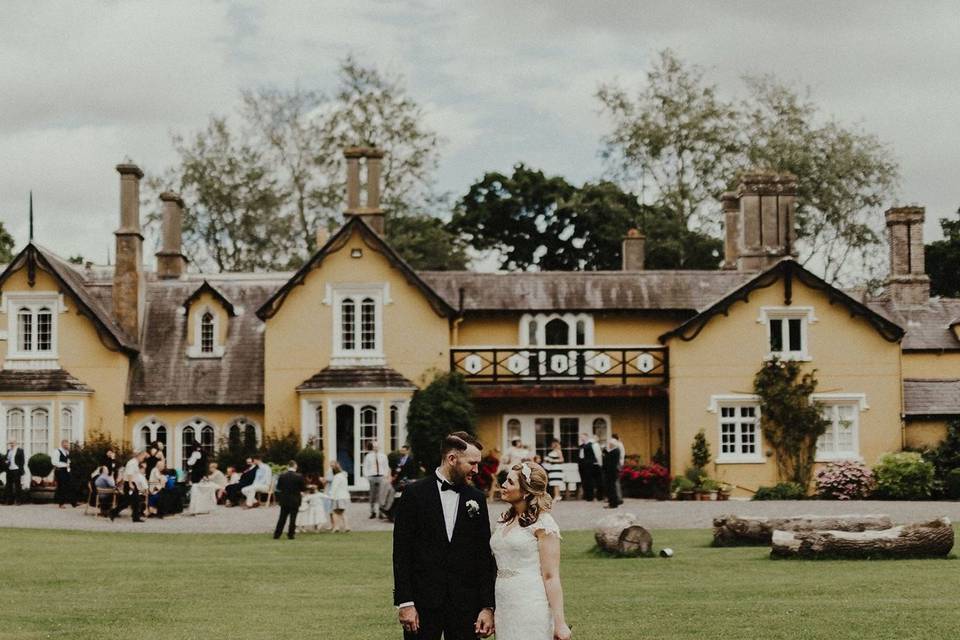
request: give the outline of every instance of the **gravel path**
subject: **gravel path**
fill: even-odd
[[[662,502],[628,499],[619,510],[635,513],[646,528],[657,529],[710,528],[714,516],[730,513],[747,516],[829,515],[856,514],[887,514],[896,522],[921,521],[945,515],[955,522],[960,521],[960,502],[891,502],[871,501],[859,502],[815,501],[794,502],[790,501]],[[0,527],[102,531],[129,531],[159,533],[263,533],[272,531],[279,511],[277,506],[250,510],[239,508],[219,508],[211,514],[195,516],[180,515],[159,520],[150,519],[143,523],[133,523],[127,514],[112,522],[107,519],[83,514],[83,507],[60,509],[55,505],[24,505],[15,507],[0,506]],[[555,506],[554,515],[563,530],[591,529],[598,518],[611,513],[598,502],[562,501]],[[348,519],[354,531],[389,531],[393,526],[387,522],[368,519],[368,504],[354,503],[348,511]],[[496,517],[502,510],[502,504],[491,504],[491,516]]]

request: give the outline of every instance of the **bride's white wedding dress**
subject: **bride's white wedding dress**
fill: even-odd
[[[524,528],[515,521],[508,525],[499,522],[491,538],[491,547],[497,562],[495,624],[497,640],[552,640],[554,631],[553,620],[541,574],[539,549],[536,531],[543,530],[547,534],[560,536],[559,526],[549,513],[542,513],[536,523]]]

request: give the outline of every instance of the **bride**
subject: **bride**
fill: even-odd
[[[560,534],[558,525],[550,514],[551,498],[547,495],[548,477],[543,468],[535,463],[524,463],[513,466],[502,486],[501,497],[512,506],[501,516],[491,539],[491,548],[497,560],[495,627],[498,640],[569,640],[572,632],[565,621],[562,590],[559,572],[560,550]]]

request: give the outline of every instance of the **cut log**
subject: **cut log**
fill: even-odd
[[[838,531],[774,531],[772,538],[771,558],[904,558],[943,557],[949,554],[954,544],[954,530],[948,518],[941,518],[934,521],[897,526],[885,530],[856,532]]]
[[[771,544],[773,530],[792,531],[810,531],[821,530],[858,531],[881,530],[891,528],[893,523],[888,515],[858,515],[818,516],[808,515],[784,518],[740,517],[733,515],[724,515],[713,519],[714,546],[766,546]]]
[[[636,516],[628,513],[610,515],[599,520],[595,529],[595,539],[598,547],[609,553],[628,556],[649,555],[652,549],[652,536],[647,530],[638,524]]]

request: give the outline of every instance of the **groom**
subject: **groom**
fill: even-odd
[[[494,631],[493,616],[496,567],[490,548],[490,523],[484,494],[466,482],[477,473],[482,445],[466,432],[454,432],[443,440],[441,465],[434,473],[406,487],[399,501],[393,540],[394,598],[405,639],[440,640],[442,634],[445,640],[473,640],[477,637],[489,637]]]

